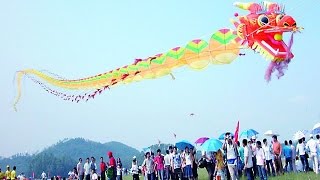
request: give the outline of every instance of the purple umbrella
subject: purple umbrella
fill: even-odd
[[[205,137],[200,137],[202,138],[198,138],[195,142],[195,144],[200,144],[201,145],[209,139],[211,138]]]

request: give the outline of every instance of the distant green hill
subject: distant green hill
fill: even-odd
[[[85,158],[93,156],[97,161],[97,165],[99,165],[101,156],[104,157],[104,161],[108,161],[107,152],[112,151],[115,158],[121,157],[122,162],[124,167],[131,168],[131,161],[133,156],[141,157],[142,153],[137,150],[124,144],[117,142],[109,142],[104,144],[88,140],[81,138],[77,138],[73,139],[66,139],[55,144],[45,149],[41,152],[34,155],[24,155],[20,154],[7,158],[0,159],[0,165],[4,170],[6,165],[17,166],[17,172],[19,173],[24,172],[28,176],[32,176],[33,171],[38,178],[43,171],[50,172],[50,176],[53,175],[67,176],[67,174],[74,166],[75,168],[77,162],[80,157],[85,161]]]

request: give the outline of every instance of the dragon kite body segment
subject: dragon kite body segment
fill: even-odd
[[[279,72],[278,77],[283,76],[283,70],[288,64],[293,57],[291,50],[293,40],[292,35],[288,45],[285,44],[282,38],[284,32],[295,32],[301,30],[297,26],[294,19],[284,13],[284,7],[274,3],[268,2],[264,2],[260,4],[254,3],[237,3],[233,4],[243,10],[248,10],[249,14],[245,16],[238,16],[237,12],[235,15],[239,21],[232,20],[237,30],[227,29],[221,29],[211,35],[210,40],[197,39],[190,41],[186,46],[174,48],[165,53],[158,54],[144,59],[136,59],[132,64],[90,77],[70,80],[62,78],[56,75],[47,73],[32,69],[23,70],[17,72],[18,94],[14,103],[15,110],[21,95],[21,81],[23,77],[28,77],[48,92],[60,98],[74,102],[87,101],[95,98],[96,95],[100,94],[105,90],[122,83],[128,83],[170,75],[174,79],[172,72],[174,69],[185,66],[198,70],[206,68],[210,64],[228,64],[234,61],[240,55],[246,55],[240,52],[240,49],[249,48],[259,53],[266,58],[271,61],[267,69],[265,78],[269,81],[273,71],[277,70]],[[65,89],[71,92],[86,91],[86,93],[70,94],[65,93]]]

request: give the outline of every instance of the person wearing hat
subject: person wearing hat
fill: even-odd
[[[112,171],[112,176],[108,179],[112,180],[116,180],[117,173],[116,168],[117,168],[116,163],[116,161],[114,157],[113,158],[113,154],[110,150],[107,154],[109,158],[109,164],[108,171]]]
[[[11,174],[10,167],[11,166],[7,165],[7,169],[5,173],[5,176],[7,180],[10,180],[11,178]]]
[[[132,165],[131,170],[133,180],[139,180],[139,169],[138,164],[136,158],[136,156],[134,156],[132,161]]]

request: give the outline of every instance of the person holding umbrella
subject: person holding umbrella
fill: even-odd
[[[227,135],[224,142],[223,147],[224,152],[225,150],[226,156],[227,164],[231,179],[234,180],[236,180],[238,175],[237,170],[237,160],[238,154],[237,145],[233,140],[232,136],[229,136]]]

